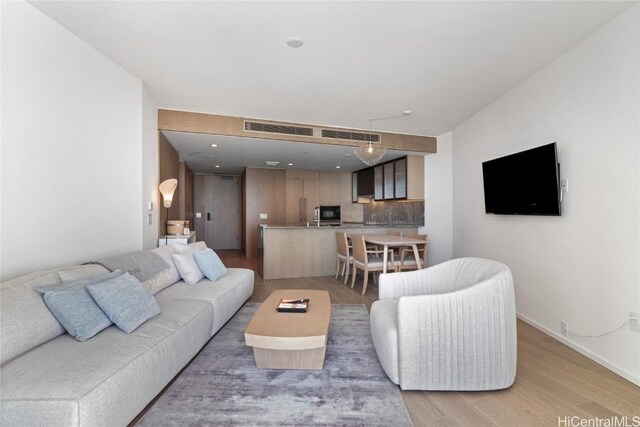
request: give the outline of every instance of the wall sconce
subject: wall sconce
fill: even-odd
[[[177,179],[169,179],[162,182],[159,186],[159,191],[162,193],[164,206],[166,208],[170,208],[172,203],[172,199],[177,185]]]
[[[163,203],[166,210],[165,233],[165,245],[169,244],[168,243],[168,229],[169,213],[169,209],[171,206],[174,193],[177,186],[177,179],[169,179],[162,182],[159,186],[159,190],[163,196]]]

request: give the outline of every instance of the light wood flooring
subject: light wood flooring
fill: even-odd
[[[518,320],[518,364],[515,384],[507,390],[491,392],[428,392],[402,391],[402,396],[415,426],[558,426],[558,417],[605,418],[616,416],[640,416],[640,388],[522,321]],[[334,304],[365,304],[368,310],[377,297],[378,289],[371,279],[366,296],[360,295],[362,282],[359,278],[354,289],[331,277],[271,280],[264,283],[256,271],[255,289],[250,302],[263,302],[274,289],[316,289],[327,290]],[[248,260],[238,251],[217,251],[227,267],[242,267],[256,270],[257,260]]]

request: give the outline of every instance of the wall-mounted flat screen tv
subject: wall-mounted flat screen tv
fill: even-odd
[[[485,207],[486,213],[491,214],[516,215],[542,215],[561,216],[559,165],[557,155],[556,142],[488,161],[482,163]]]

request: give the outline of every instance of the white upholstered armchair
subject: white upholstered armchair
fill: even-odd
[[[404,390],[491,390],[507,388],[513,384],[516,371],[516,351],[517,339],[514,290],[511,271],[506,265],[492,260],[473,258],[459,258],[417,271],[381,275],[379,283],[379,300],[373,303],[370,316],[371,333],[378,357],[389,378]]]

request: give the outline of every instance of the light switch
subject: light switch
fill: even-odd
[[[266,213],[260,213],[260,219],[268,219],[268,214]]]
[[[153,202],[149,202],[148,205],[148,211],[152,211],[153,209]]]
[[[199,212],[198,211],[195,215],[196,218],[201,218],[202,216],[203,215]]]

